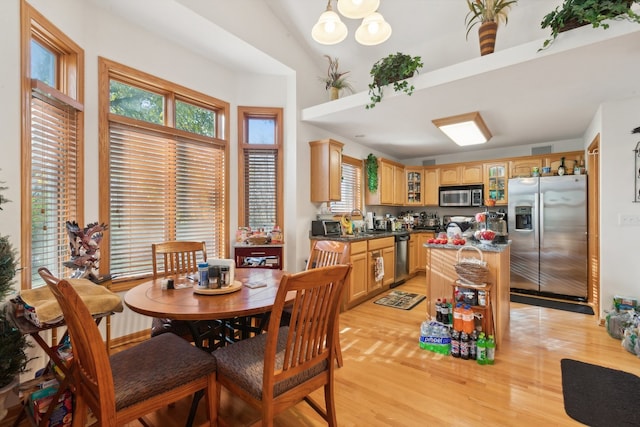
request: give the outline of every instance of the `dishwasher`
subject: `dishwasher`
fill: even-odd
[[[390,287],[395,287],[405,282],[409,274],[409,259],[408,242],[410,239],[410,233],[399,233],[395,235],[395,267],[394,282]]]

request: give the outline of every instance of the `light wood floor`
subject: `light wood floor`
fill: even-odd
[[[581,425],[568,417],[564,412],[561,383],[560,362],[561,358],[572,358],[630,372],[640,376],[640,362],[637,357],[625,351],[618,340],[609,337],[604,327],[597,326],[597,318],[593,316],[512,303],[510,333],[496,353],[496,365],[480,366],[474,362],[431,353],[418,348],[419,327],[426,314],[426,301],[409,311],[375,305],[372,299],[341,315],[341,340],[345,367],[336,370],[335,379],[338,420],[340,426],[403,426],[520,426],[524,425],[555,426]],[[276,426],[283,427],[325,426],[323,420],[305,404],[302,403],[277,417]],[[184,401],[146,417],[158,427],[183,427],[190,401]],[[223,394],[223,414],[237,419],[236,426],[244,425],[257,418],[256,412]],[[409,292],[424,293],[424,275],[411,280],[398,288]],[[202,404],[196,421],[204,420]],[[318,390],[313,396],[322,403],[322,393]]]

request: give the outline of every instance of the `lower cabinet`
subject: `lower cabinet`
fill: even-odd
[[[409,243],[409,274],[412,275],[416,273],[419,269],[418,242],[418,234],[412,234],[410,239],[408,243]]]
[[[345,293],[347,297],[346,302],[347,305],[366,297],[368,291],[367,287],[368,283],[367,278],[368,263],[367,256],[367,241],[363,241],[359,242],[350,243],[350,261],[352,265],[352,269],[349,278],[348,288]]]
[[[345,310],[369,299],[387,289],[394,282],[395,266],[395,241],[393,237],[381,238],[366,240],[350,243],[350,261],[352,264],[352,269],[349,280],[342,309]],[[377,267],[376,266],[378,257],[381,257],[384,273],[382,280],[376,280]]]

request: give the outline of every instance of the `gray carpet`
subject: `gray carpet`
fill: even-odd
[[[631,426],[640,426],[640,411],[638,411],[638,390],[640,390],[640,378],[630,373],[569,359],[561,359],[562,383],[565,410],[568,415],[575,420],[592,427]]]

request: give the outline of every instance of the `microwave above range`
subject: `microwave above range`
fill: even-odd
[[[483,189],[483,185],[467,185],[465,186],[443,186],[439,187],[439,206],[444,207],[478,207],[484,205]]]

